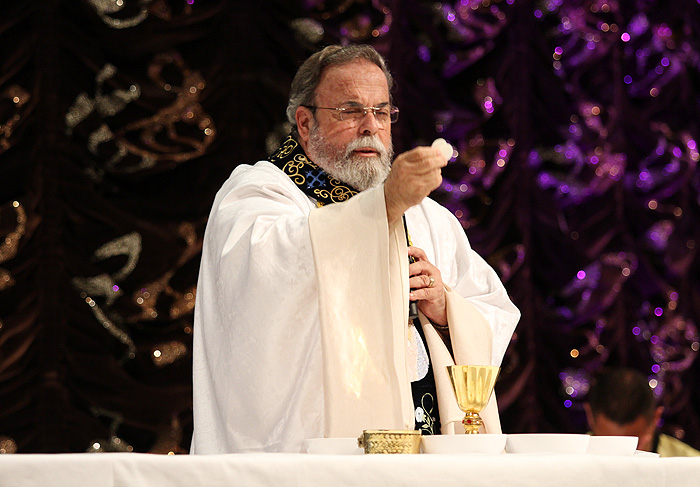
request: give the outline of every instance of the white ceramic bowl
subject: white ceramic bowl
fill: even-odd
[[[638,440],[636,436],[590,436],[587,452],[588,454],[605,455],[613,455],[630,456],[635,454]]]
[[[506,442],[506,453],[549,453],[572,454],[582,454],[586,453],[588,447],[590,436],[583,434],[508,434]]]
[[[314,438],[304,440],[302,449],[307,453],[314,454],[339,455],[345,455],[364,454],[364,449],[359,447],[357,438]]]
[[[506,435],[502,434],[487,434],[463,435],[426,435],[421,438],[423,452],[431,454],[472,454],[476,453],[487,454],[500,454],[504,449],[506,441]]]

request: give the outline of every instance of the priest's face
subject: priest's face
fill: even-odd
[[[362,107],[378,107],[388,112],[390,102],[387,81],[381,69],[372,62],[362,59],[341,65],[328,67],[323,73],[316,94],[315,107],[324,107],[312,109],[301,107],[296,113],[301,142],[309,158],[331,175],[361,191],[382,184],[389,174],[393,152],[391,137],[391,126],[388,117],[377,116],[371,111],[365,112]],[[329,108],[342,108],[348,109],[343,113]]]

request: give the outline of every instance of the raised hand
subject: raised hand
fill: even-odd
[[[429,147],[418,147],[401,154],[394,160],[391,171],[384,185],[385,198],[388,218],[390,224],[395,223],[407,209],[419,203],[442,183],[441,170],[447,163],[452,153],[452,147],[442,139],[438,139]]]

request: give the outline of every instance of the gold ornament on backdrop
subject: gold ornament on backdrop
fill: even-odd
[[[214,140],[216,133],[212,119],[204,111],[200,103],[201,94],[206,85],[200,73],[189,69],[179,54],[175,52],[157,54],[148,69],[148,77],[166,92],[177,94],[176,98],[171,105],[162,108],[152,116],[128,124],[116,134],[119,143],[129,152],[155,161],[182,162],[203,155],[208,147]],[[177,75],[175,80],[165,78],[165,71],[175,71]]]
[[[177,271],[199,253],[202,247],[202,240],[197,234],[193,225],[188,222],[182,222],[177,229],[178,233],[184,240],[187,246],[171,269],[157,279],[140,287],[132,296],[133,301],[142,309],[141,313],[130,318],[129,322],[155,319],[158,315],[156,307],[159,299],[166,296],[172,300],[169,310],[169,318],[175,319],[193,311],[196,297],[196,287],[192,286],[180,292],[170,285],[170,281]]]
[[[11,145],[10,138],[28,107],[24,107],[30,99],[31,95],[19,85],[12,85],[0,93],[0,101],[5,100],[10,100],[11,113],[4,113],[0,110],[0,154],[7,150]]]
[[[186,345],[184,343],[177,341],[170,341],[172,342],[162,343],[157,345],[153,348],[151,356],[154,364],[160,368],[173,363],[186,355],[188,350]]]
[[[25,212],[21,205],[18,201],[14,201],[10,204],[16,213],[16,224],[14,229],[5,235],[5,237],[0,244],[0,264],[14,258],[17,253],[20,241],[26,230],[27,217]],[[15,284],[15,280],[7,269],[0,268],[0,291],[7,289]],[[3,211],[0,210],[0,225],[2,225],[2,215]]]
[[[13,454],[17,452],[17,446],[15,440],[9,437],[5,436],[0,436],[0,454]]]
[[[166,169],[172,168],[173,163],[177,164],[203,155],[216,136],[214,123],[201,104],[201,97],[206,84],[200,73],[189,69],[179,54],[173,51],[156,55],[148,68],[148,77],[168,95],[158,97],[158,104],[164,100],[171,100],[170,104],[159,108],[150,116],[115,126],[114,116],[126,110],[130,104],[142,97],[142,87],[137,84],[131,84],[127,87],[119,87],[122,78],[114,65],[106,64],[95,76],[95,91],[93,95],[84,92],[77,95],[65,117],[67,135],[78,134],[81,124],[88,126],[89,117],[104,121],[85,135],[87,150],[98,158],[86,171],[94,180],[101,181],[106,172],[119,173],[133,173],[153,168],[162,163]]]

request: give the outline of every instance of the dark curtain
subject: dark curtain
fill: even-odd
[[[386,56],[396,80],[394,100],[402,112],[393,134],[397,152],[444,137],[459,150],[434,196],[459,218],[475,249],[495,267],[523,315],[505,359],[497,388],[504,432],[585,432],[582,408],[591,376],[605,365],[627,365],[644,371],[665,409],[663,429],[698,448],[700,444],[699,370],[700,262],[696,249],[700,239],[699,105],[700,7],[696,1],[500,0],[437,2],[414,0],[271,0],[256,2],[225,0],[36,0],[0,4],[0,405],[0,452],[129,451],[186,453],[191,438],[191,337],[197,274],[203,234],[213,196],[235,166],[264,158],[288,131],[284,115],[289,85],[298,65],[311,53],[329,43],[370,43]]]

